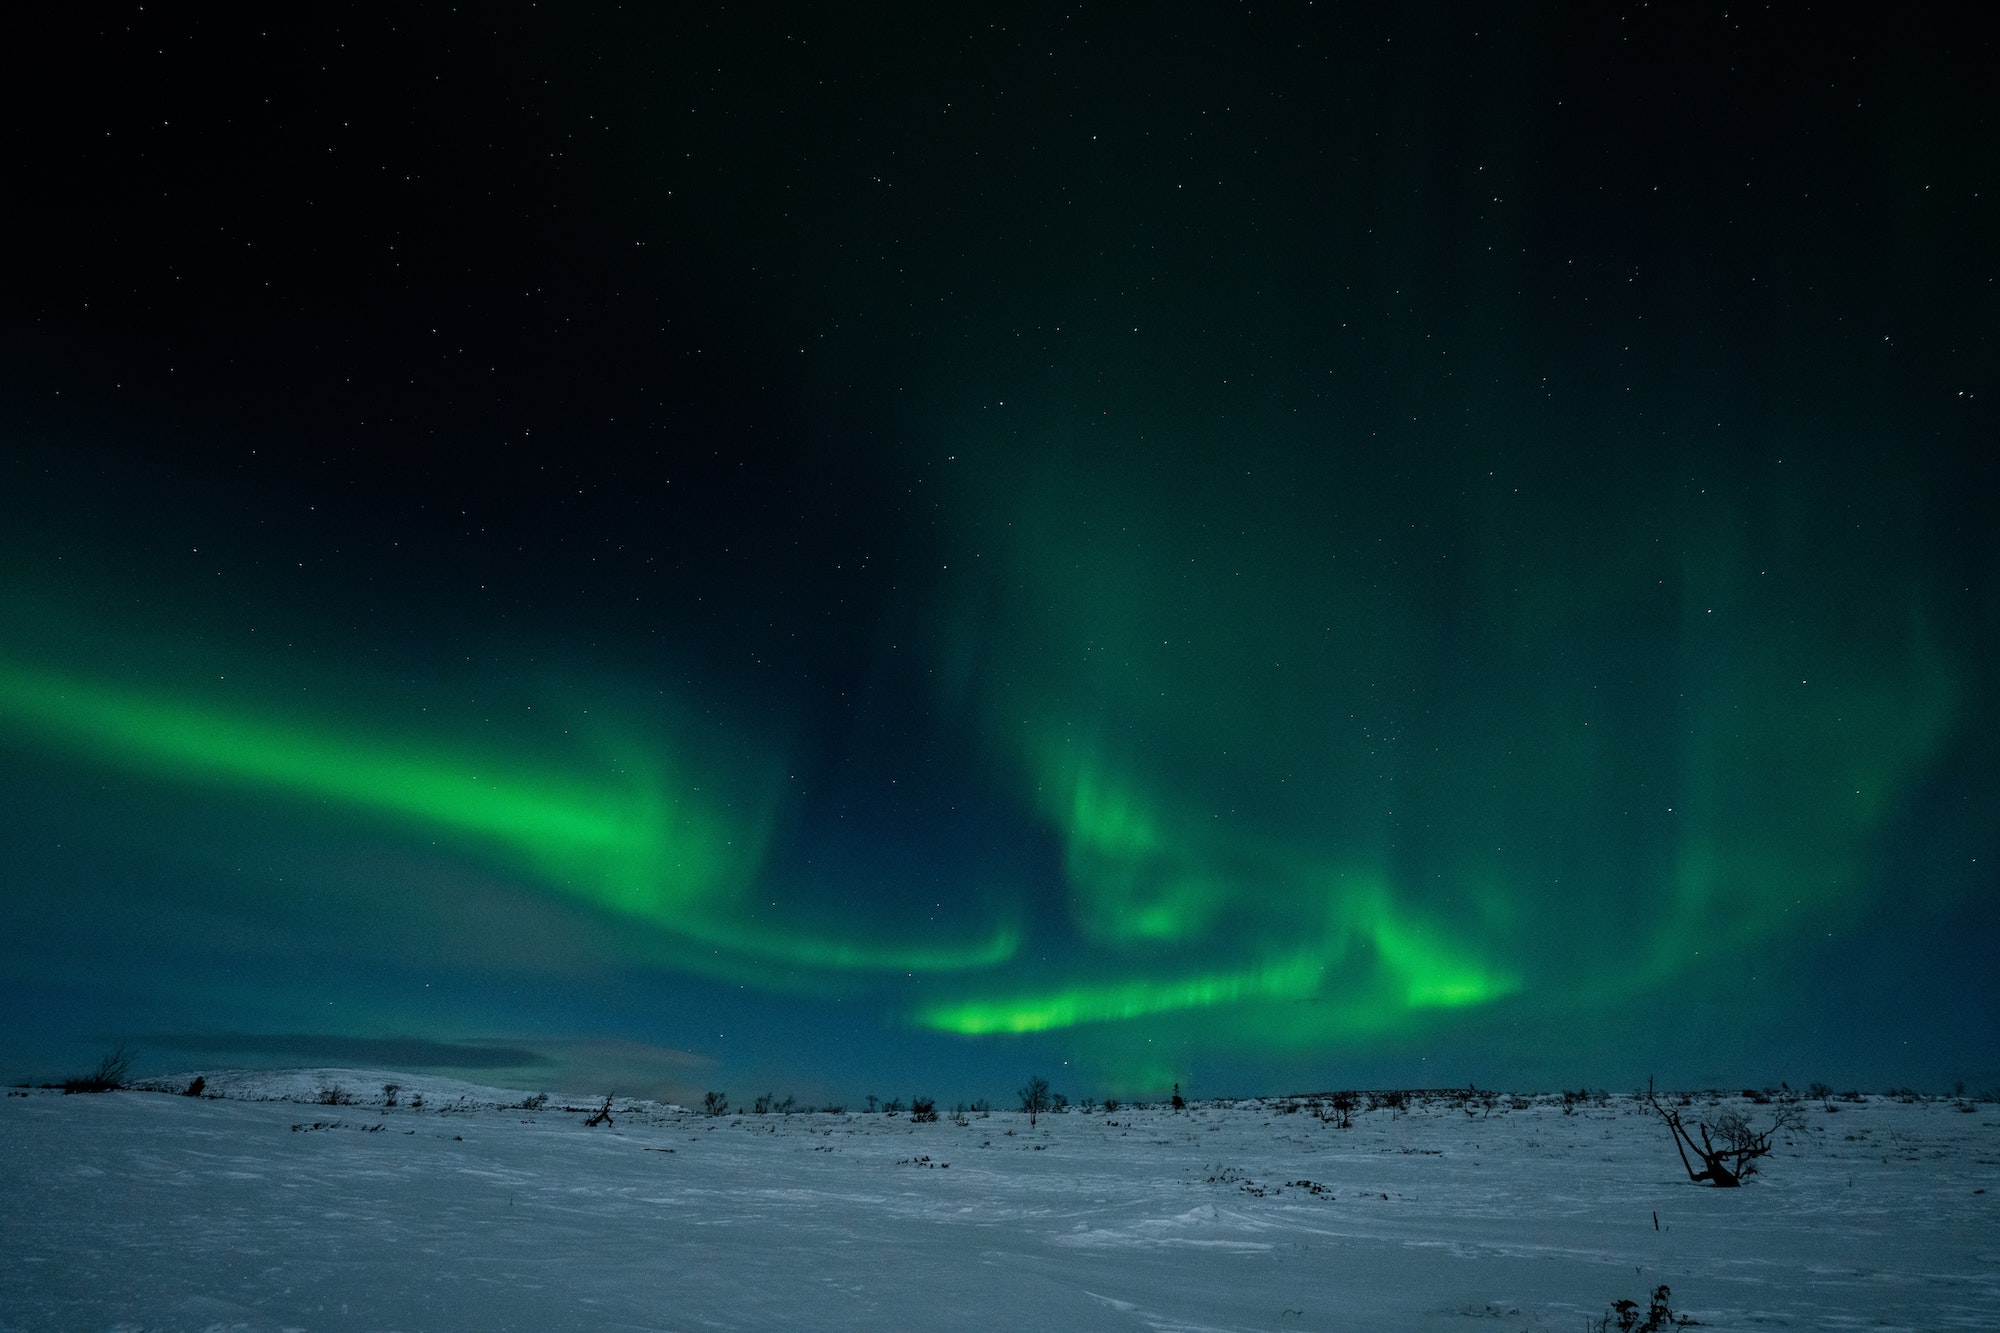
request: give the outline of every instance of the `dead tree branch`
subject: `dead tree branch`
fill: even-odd
[[[1757,1172],[1756,1160],[1768,1155],[1778,1132],[1802,1124],[1802,1117],[1795,1106],[1780,1107],[1767,1129],[1757,1131],[1740,1111],[1728,1110],[1718,1116],[1713,1130],[1706,1122],[1696,1121],[1699,1145],[1686,1127],[1679,1110],[1665,1107],[1649,1092],[1647,1101],[1667,1126],[1691,1181],[1729,1188],[1741,1186],[1744,1177]],[[1697,1171],[1690,1160],[1690,1154],[1703,1161],[1703,1170]]]

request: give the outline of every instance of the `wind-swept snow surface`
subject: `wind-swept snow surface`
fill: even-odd
[[[876,1114],[706,1117],[652,1104],[613,1103],[614,1125],[587,1128],[584,1098],[521,1110],[520,1094],[385,1074],[312,1070],[292,1075],[208,1076],[219,1101],[139,1092],[67,1097],[43,1091],[0,1099],[0,1329],[602,1330],[736,1328],[1395,1329],[1578,1329],[1612,1302],[1670,1285],[1675,1308],[1715,1328],[2000,1329],[2000,1115],[1990,1103],[1807,1103],[1809,1120],[1740,1191],[1690,1186],[1661,1125],[1640,1105],[1421,1101],[1408,1113],[1359,1112],[1348,1130],[1277,1102],[1044,1116],[1035,1128],[1012,1112],[925,1125]],[[311,1098],[336,1084],[363,1105],[317,1105]],[[396,1107],[383,1106],[384,1082],[402,1083]]]

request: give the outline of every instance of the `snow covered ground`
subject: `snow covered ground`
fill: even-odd
[[[1612,1302],[1670,1284],[1674,1308],[1714,1328],[2000,1330],[2000,1107],[1943,1100],[1808,1106],[1811,1119],[1743,1190],[1690,1186],[1660,1124],[1626,1098],[1565,1113],[1560,1100],[1358,1113],[1350,1130],[1273,1102],[1046,1116],[1033,1128],[1016,1112],[924,1125],[876,1114],[707,1117],[653,1104],[615,1103],[613,1125],[591,1128],[560,1099],[525,1111],[520,1093],[369,1071],[207,1075],[214,1100],[135,1092],[67,1097],[42,1090],[0,1101],[0,1329],[934,1329],[1582,1329]],[[314,1105],[319,1089],[338,1084],[367,1104]],[[394,1109],[381,1104],[386,1082],[403,1085]]]

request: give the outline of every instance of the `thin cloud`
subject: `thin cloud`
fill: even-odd
[[[216,1054],[243,1053],[296,1057],[308,1062],[399,1067],[425,1067],[488,1070],[545,1066],[551,1063],[546,1055],[523,1047],[480,1042],[448,1042],[413,1036],[365,1037],[318,1033],[259,1034],[251,1033],[180,1032],[155,1034],[137,1039],[137,1045],[167,1050]]]

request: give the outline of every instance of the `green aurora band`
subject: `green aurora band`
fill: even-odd
[[[468,847],[514,865],[544,886],[731,956],[711,966],[735,977],[742,961],[830,971],[925,971],[990,967],[1013,954],[1019,932],[1004,926],[965,946],[893,945],[789,932],[756,922],[741,900],[756,878],[769,816],[746,818],[655,754],[626,745],[609,766],[623,781],[592,780],[424,747],[342,735],[206,705],[168,700],[60,675],[0,667],[0,718],[94,757],[181,781],[230,783],[298,800],[332,803]],[[768,969],[750,974],[772,985],[782,974]]]
[[[1579,479],[1596,503],[1580,510],[1566,493],[1528,500],[1465,457],[1432,459],[1407,489],[1454,498],[1420,506],[1368,466],[1274,418],[1203,440],[1181,421],[1142,421],[1162,446],[1057,422],[999,437],[962,423],[956,565],[988,570],[941,620],[946,703],[969,709],[1062,849],[1070,927],[1090,957],[1078,980],[968,993],[921,1008],[918,1023],[970,1035],[1118,1024],[1159,1041],[1189,1041],[1186,1014],[1211,1014],[1198,1040],[1274,1052],[1397,1032],[1512,997],[1577,1013],[1601,1010],[1791,933],[1832,934],[1863,908],[1871,889],[1870,843],[1951,732],[1960,697],[1954,665],[1926,624],[1917,538],[1899,523],[1865,548],[1845,538],[1843,508],[1784,476],[1770,486],[1779,538],[1751,545],[1752,508],[1705,498],[1650,504],[1643,469]],[[1835,482],[1846,498],[1892,513],[1905,494],[1895,475]]]
[[[138,688],[20,661],[0,668],[0,725],[13,740],[185,786],[225,786],[403,831],[636,928],[653,963],[773,991],[862,995],[922,973],[922,995],[888,1000],[892,1021],[972,1039],[1058,1032],[1114,1086],[1141,1088],[1184,1072],[1203,1049],[1291,1055],[1392,1039],[1512,1003],[1563,1013],[1599,1012],[1786,935],[1835,933],[1870,900],[1869,845],[1952,731],[1961,695],[1954,663],[1927,625],[1916,554],[1893,527],[1862,551],[1811,521],[1758,550],[1745,543],[1749,515],[1717,505],[1649,513],[1639,494],[1607,494],[1600,513],[1467,486],[1423,528],[1386,517],[1411,511],[1366,474],[1310,473],[1305,446],[1273,424],[1263,445],[1236,443],[1247,472],[1291,472],[1283,500],[1221,474],[1132,470],[1116,445],[1079,448],[1063,434],[986,450],[967,423],[966,474],[950,493],[954,566],[982,572],[941,588],[925,644],[943,710],[968,721],[983,768],[1016,794],[1015,819],[1042,830],[1058,855],[1061,901],[1025,882],[930,935],[884,915],[863,916],[867,937],[780,912],[769,850],[785,817],[764,789],[640,728],[595,727],[565,750],[468,744],[435,730],[392,738],[330,717],[185,687]],[[968,864],[950,868],[967,885],[990,872]],[[1841,513],[1822,496],[1800,512]],[[1229,452],[1183,445],[1181,459]]]

